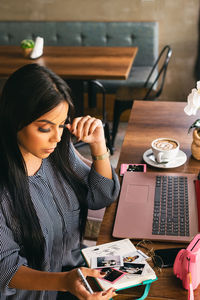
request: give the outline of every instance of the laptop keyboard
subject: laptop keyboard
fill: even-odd
[[[157,235],[185,236],[189,236],[189,218],[188,195],[188,186],[187,177],[181,176],[156,176],[156,181],[154,203],[154,214],[153,219],[152,234]]]

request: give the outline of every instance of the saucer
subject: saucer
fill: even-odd
[[[182,165],[187,161],[187,157],[185,153],[182,151],[180,149],[175,159],[167,163],[157,163],[153,154],[152,149],[149,149],[145,151],[143,155],[143,158],[146,163],[154,167],[161,168],[173,168],[178,167]]]

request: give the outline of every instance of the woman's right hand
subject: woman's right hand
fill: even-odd
[[[116,296],[115,289],[111,288],[106,291],[95,292],[92,294],[90,294],[83,284],[81,279],[79,275],[78,276],[77,268],[73,270],[65,273],[66,292],[67,291],[68,291],[77,297],[78,299],[83,300],[107,300],[115,296]],[[96,277],[101,278],[105,276],[105,274],[101,274],[99,270],[97,270],[81,267],[80,269],[85,277],[89,276],[92,277]]]

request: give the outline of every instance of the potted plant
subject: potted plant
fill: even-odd
[[[24,57],[29,57],[34,47],[34,41],[30,39],[25,39],[21,41],[21,46],[23,53]]]

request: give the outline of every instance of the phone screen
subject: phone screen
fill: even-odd
[[[162,267],[165,268],[169,267],[173,267],[174,262],[177,255],[180,250],[184,248],[169,248],[167,249],[158,249],[154,251],[155,253],[155,255],[160,256],[162,259],[163,263]]]

